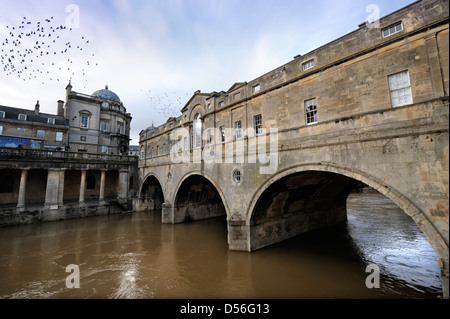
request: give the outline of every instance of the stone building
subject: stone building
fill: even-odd
[[[10,107],[0,105],[0,147],[14,147],[64,151],[68,144],[68,135],[69,127],[68,122],[63,116],[43,113],[40,112],[39,100],[35,106],[34,110]]]
[[[130,209],[137,178],[137,161],[135,156],[128,156],[129,137],[131,117],[116,94],[106,88],[87,95],[72,91],[70,82],[66,89],[66,102],[59,100],[57,104],[57,115],[39,113],[39,103],[31,110],[0,106],[0,226],[14,225],[119,212]]]
[[[449,97],[449,4],[443,0],[419,0],[370,24],[362,23],[356,30],[310,52],[295,56],[293,60],[248,82],[236,82],[228,90],[205,93],[197,90],[178,115],[157,127],[151,126],[140,132],[139,176],[140,180],[139,200],[136,204],[136,210],[161,209],[163,223],[175,223],[217,216],[227,217],[229,250],[252,251],[308,231],[346,220],[346,200],[349,193],[361,183],[370,186],[388,197],[417,223],[438,255],[438,264],[441,269],[444,294],[448,297],[449,185]]]
[[[130,145],[129,148],[128,155],[131,156],[139,156],[139,145]]]
[[[129,147],[131,118],[131,114],[126,112],[126,109],[117,94],[109,90],[107,86],[103,89],[96,91],[91,95],[88,95],[72,91],[72,86],[70,82],[66,88],[66,101],[64,107],[61,104],[58,110],[58,115],[63,115],[69,122],[70,133],[69,140],[70,151],[105,154],[120,155],[126,155]]]

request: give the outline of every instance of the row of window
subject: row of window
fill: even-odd
[[[27,115],[25,114],[18,114],[18,120],[25,121],[27,120]],[[48,118],[47,121],[48,124],[55,124],[55,119],[53,118]],[[4,112],[6,111],[0,111],[0,118],[5,118],[6,113]]]
[[[36,130],[36,135],[35,137],[39,139],[44,139],[45,137],[45,130],[38,130],[40,129]],[[63,132],[56,132],[55,142],[62,142],[63,140]],[[26,129],[24,128],[17,128],[17,136],[22,136],[22,137],[26,136]],[[0,135],[4,134],[3,133],[3,126],[0,126]]]
[[[201,148],[202,127],[201,116],[199,112],[195,117],[193,125],[190,128],[190,149],[196,149]],[[254,116],[254,131],[257,136],[263,134],[262,116],[259,114]],[[236,139],[243,139],[242,124],[240,120],[235,122],[235,133]],[[206,144],[211,145],[213,141],[213,129],[207,129],[207,135]],[[221,143],[225,143],[225,126],[219,126],[220,135],[220,139]],[[159,145],[156,149],[156,154],[153,146],[151,149],[151,156],[152,158],[159,155]],[[180,152],[182,151],[182,141],[180,138],[177,142],[177,151]],[[162,144],[162,155],[167,155],[166,150],[166,144]],[[140,155],[141,159],[145,159],[145,152],[142,146]],[[184,141],[184,149],[187,150],[188,148],[187,138],[185,136]],[[172,141],[169,144],[169,151],[172,152]]]
[[[397,107],[413,103],[410,81],[409,75],[409,71],[405,71],[394,74],[388,76],[388,81],[390,93],[392,107]],[[317,105],[316,99],[315,98],[304,101],[305,111],[306,125],[318,123]]]
[[[392,107],[398,107],[404,105],[410,104],[413,102],[412,97],[409,73],[408,71],[405,71],[394,74],[388,76],[388,81]],[[191,148],[201,148],[202,127],[201,116],[198,112],[194,118],[194,122],[190,129],[190,142]],[[312,98],[304,101],[305,119],[307,125],[318,123],[318,111],[316,98]],[[261,135],[263,132],[263,126],[261,113],[253,117],[253,127],[256,135]],[[236,139],[243,139],[242,124],[240,120],[234,122],[234,132]],[[207,144],[212,144],[213,138],[213,129],[207,129]],[[225,143],[225,126],[220,126],[219,129],[221,143]],[[159,152],[159,146],[157,149],[157,153],[155,155],[153,146],[151,149],[151,157],[157,156]],[[177,148],[178,152],[181,152],[181,139],[177,141]],[[145,152],[141,148],[141,159],[145,157]],[[184,144],[184,148],[188,149],[187,144],[187,140],[185,137]],[[166,155],[166,147],[163,143],[163,155]],[[170,151],[172,148],[172,144],[170,144]]]
[[[89,128],[89,123],[90,117],[87,115],[81,115],[80,122],[80,128],[87,129]],[[107,121],[100,121],[100,131],[103,132],[108,132],[109,130],[109,122]],[[123,123],[121,122],[117,122],[117,133],[122,134],[124,134]]]

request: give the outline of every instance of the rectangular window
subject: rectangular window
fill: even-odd
[[[166,144],[163,144],[162,149],[163,155],[166,155]]]
[[[221,143],[225,143],[225,126],[220,126],[219,131],[220,131]]]
[[[2,135],[3,131],[3,126],[0,126],[0,135]]]
[[[254,126],[255,134],[258,135],[262,134],[263,133],[262,126],[262,118],[261,114],[254,116]]]
[[[143,159],[145,158],[145,152],[143,148],[141,148],[140,154],[140,158]]]
[[[108,121],[101,121],[100,124],[100,131],[103,132],[107,132],[108,130]]]
[[[252,86],[252,92],[254,93],[260,91],[261,87],[260,88],[260,84],[259,84]]]
[[[20,136],[25,136],[25,132],[26,132],[25,128],[17,128],[17,135]]]
[[[178,139],[177,142],[177,151],[180,152],[182,151],[181,143],[181,139]]]
[[[56,139],[54,139],[58,142],[62,142],[63,140],[63,132],[56,132]]]
[[[123,123],[119,122],[117,124],[117,133],[122,134],[123,134]]]
[[[184,137],[184,150],[187,151],[189,149],[188,145],[188,141],[187,137]]]
[[[43,130],[37,130],[36,133],[36,138],[43,139],[44,139],[45,135],[45,131]]]
[[[4,111],[0,111],[0,118],[4,118],[5,116],[5,112]]]
[[[48,124],[55,124],[55,119],[53,118],[48,118]]]
[[[241,139],[242,137],[242,130],[241,121],[236,121],[235,124],[235,133],[236,139]]]
[[[201,121],[197,121],[199,122],[194,123],[194,148],[201,148],[202,146],[202,136],[201,125],[202,127]]]
[[[403,72],[398,73],[388,76],[388,79],[392,106],[395,107],[409,104],[413,104],[410,82],[408,70]]]
[[[81,128],[85,128],[85,129],[89,128],[89,117],[85,115],[81,115],[81,119],[80,126]]]
[[[154,148],[152,146],[151,151],[151,158],[154,158],[155,156],[154,152]]]
[[[302,64],[303,71],[305,71],[313,67],[314,67],[315,63],[314,65],[314,60],[312,60],[314,59],[310,60]]]
[[[224,101],[220,101],[218,105],[219,107],[223,107],[224,105]]]
[[[388,37],[389,36],[399,32],[403,30],[403,27],[402,22],[397,22],[397,23],[382,30],[382,34],[384,38]]]
[[[314,98],[305,101],[305,108],[306,124],[314,124],[318,122],[317,115],[317,111],[316,98]]]
[[[108,146],[102,146],[101,150],[102,154],[107,154],[108,152]]]
[[[171,154],[173,151],[173,143],[171,140],[169,143],[169,153]]]
[[[27,117],[27,115],[25,114],[19,114],[18,116],[18,120],[26,121]]]

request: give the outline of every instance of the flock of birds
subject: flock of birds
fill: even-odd
[[[54,22],[53,17],[48,18],[42,21],[33,22],[28,17],[23,17],[19,25],[13,26],[8,25],[0,30],[0,61],[2,69],[5,75],[11,77],[17,77],[25,81],[36,80],[44,84],[48,81],[66,81],[67,77],[71,80],[75,75],[84,77],[85,82],[87,82],[87,73],[92,68],[99,65],[94,53],[91,52],[89,47],[90,41],[85,36],[70,34],[75,30],[62,25],[58,25]]]
[[[185,93],[185,96],[180,96],[176,91],[170,92],[164,92],[155,94],[151,92],[153,91],[149,90],[146,92],[149,106],[159,114],[166,118],[173,117],[177,117],[181,114],[181,110],[188,101],[189,99],[189,93]]]
[[[88,71],[99,65],[94,53],[92,53],[89,39],[82,35],[74,34],[74,29],[55,23],[53,17],[40,21],[33,22],[28,17],[23,17],[19,24],[15,26],[7,25],[0,30],[0,62],[3,73],[9,77],[16,77],[25,81],[35,81],[44,84],[54,81],[65,83],[73,78],[82,76],[86,83]],[[153,93],[148,89],[147,94],[148,106],[162,116],[167,118],[179,116],[181,109],[189,99],[189,92],[181,95],[174,92]]]

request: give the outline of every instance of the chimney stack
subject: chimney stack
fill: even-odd
[[[40,106],[39,104],[39,100],[38,100],[35,106],[34,112],[35,116],[39,115],[39,110]]]
[[[66,103],[68,103],[69,99],[69,94],[71,93],[72,89],[71,80],[69,80],[69,82],[67,86],[66,87]]]
[[[57,115],[60,116],[64,116],[64,101],[60,100],[58,100],[57,103]]]

